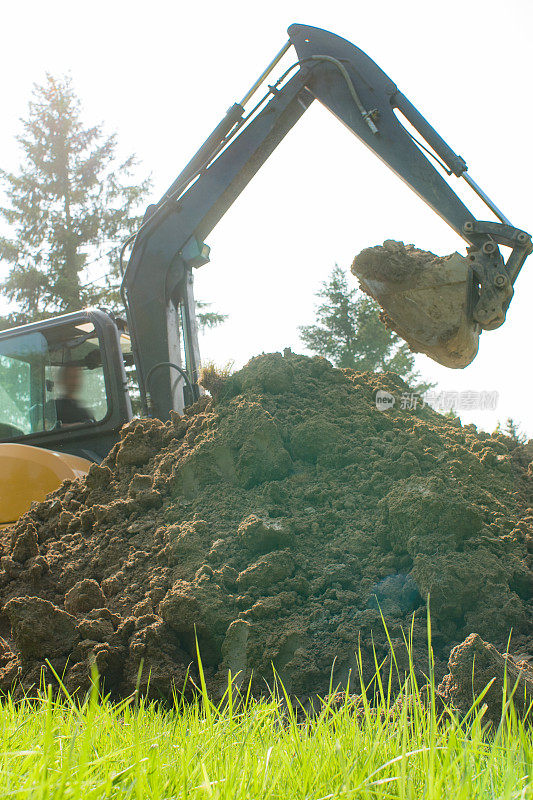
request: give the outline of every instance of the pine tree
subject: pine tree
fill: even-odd
[[[9,203],[0,213],[10,228],[10,237],[0,238],[0,258],[11,266],[0,290],[18,309],[2,321],[4,325],[19,324],[59,313],[74,311],[89,305],[119,306],[117,245],[134,231],[141,220],[135,213],[149,186],[149,180],[134,181],[136,161],[132,155],[120,164],[116,158],[116,136],[105,136],[100,125],[85,128],[81,119],[81,105],[69,78],[56,78],[48,74],[43,85],[35,85],[21,135],[17,137],[23,153],[23,160],[18,173],[0,172]],[[95,260],[104,276],[104,283],[97,286],[86,270]]]
[[[520,429],[520,425],[511,418],[507,418],[504,430],[504,434],[513,440],[517,445],[526,443],[527,437]]]
[[[211,303],[199,301],[196,301],[196,316],[199,328],[202,331],[216,327],[224,322],[228,318],[228,314],[222,314],[215,311],[208,311],[202,310],[209,307]]]
[[[379,306],[369,297],[358,290],[349,288],[345,272],[337,264],[330,274],[329,280],[324,282],[316,297],[322,301],[316,308],[316,324],[299,327],[300,337],[308,349],[331,360],[338,367],[377,372],[387,370],[395,371],[410,385],[416,384],[420,377],[415,370],[414,357],[405,343],[382,323],[379,317]],[[419,392],[429,388],[429,384],[417,385]]]

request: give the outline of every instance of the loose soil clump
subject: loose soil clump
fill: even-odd
[[[461,716],[466,716],[475,703],[479,711],[483,708],[483,720],[498,725],[507,707],[512,703],[517,716],[530,722],[533,718],[533,669],[524,661],[518,662],[509,656],[500,654],[495,647],[484,641],[476,634],[471,634],[464,642],[453,649],[450,656],[448,667],[449,672],[438,687],[437,695],[449,707]]]
[[[376,300],[382,308],[381,320],[390,328],[396,331],[414,352],[423,352],[439,363],[452,368],[464,368],[473,360],[478,352],[480,327],[472,321],[470,261],[457,253],[442,257],[401,242],[386,240],[383,245],[366,248],[353,261],[351,271],[359,278],[360,288]]]
[[[257,695],[270,691],[274,668],[290,694],[302,699],[329,692],[329,687],[357,683],[357,653],[361,653],[365,678],[390,655],[389,636],[400,671],[409,666],[403,637],[412,634],[416,667],[427,673],[427,602],[430,597],[436,676],[441,681],[452,649],[473,632],[504,650],[512,628],[511,651],[525,661],[533,658],[531,630],[533,518],[529,465],[531,454],[504,435],[487,435],[427,408],[401,408],[407,386],[392,373],[378,375],[335,369],[327,360],[286,353],[255,357],[240,371],[216,384],[215,399],[202,398],[181,417],[175,414],[169,423],[137,418],[123,429],[120,440],[100,466],[93,465],[85,479],[67,482],[3,534],[0,579],[0,689],[20,691],[39,685],[43,669],[49,682],[58,674],[70,692],[89,687],[91,665],[96,664],[107,691],[121,697],[135,690],[141,666],[140,690],[168,700],[174,692],[191,692],[190,678],[197,679],[196,641],[200,649],[208,690],[215,699],[227,688],[228,671]],[[386,411],[377,410],[375,398],[378,389],[393,394],[397,403]]]

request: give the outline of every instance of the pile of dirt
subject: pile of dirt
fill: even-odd
[[[394,374],[377,375],[336,369],[324,359],[286,353],[259,356],[226,380],[211,379],[214,401],[206,397],[168,423],[144,419],[131,421],[103,464],[92,466],[86,479],[67,483],[3,534],[0,579],[0,686],[30,688],[39,682],[42,668],[53,682],[52,668],[71,691],[88,687],[90,664],[95,662],[109,692],[122,696],[134,690],[142,663],[141,689],[165,698],[197,675],[195,641],[197,636],[209,690],[218,698],[226,688],[228,669],[259,694],[272,685],[272,664],[291,693],[301,698],[328,692],[333,668],[333,684],[345,683],[361,652],[366,676],[390,653],[382,613],[401,669],[407,664],[402,637],[412,629],[417,665],[427,671],[426,601],[429,595],[437,679],[443,679],[451,649],[473,632],[504,649],[512,628],[511,652],[523,660],[533,658],[531,633],[533,517],[528,451],[504,436],[481,433],[424,407],[402,408],[406,385]],[[375,403],[378,389],[393,394],[397,403],[380,411]]]

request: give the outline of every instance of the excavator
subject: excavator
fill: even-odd
[[[122,426],[132,418],[132,395],[140,404],[142,414],[165,420],[200,398],[200,361],[192,273],[210,260],[206,238],[266,160],[315,100],[319,101],[418,194],[467,243],[467,257],[457,255],[426,268],[418,263],[409,271],[387,268],[394,255],[385,253],[376,270],[363,258],[358,271],[362,286],[382,305],[385,315],[413,348],[450,367],[463,368],[475,357],[480,332],[494,330],[504,322],[518,273],[533,248],[530,235],[512,224],[471,177],[464,159],[455,153],[387,75],[362,50],[332,32],[293,23],[288,40],[239,103],[235,102],[158,202],[148,207],[138,231],[121,247],[121,266],[131,246],[121,286],[125,320],[104,309],[83,310],[0,332],[0,525],[7,526],[66,479],[84,475],[92,464],[102,460],[119,437]],[[496,219],[478,221],[454,191],[443,173],[463,179],[488,207]],[[296,53],[292,64],[273,80],[272,76],[289,50]],[[129,389],[127,375],[135,369],[136,389]],[[509,249],[505,262],[499,246]],[[77,399],[83,384],[83,404]]]

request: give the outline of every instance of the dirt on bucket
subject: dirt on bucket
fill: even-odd
[[[504,649],[512,629],[511,650],[527,661],[533,658],[531,631],[533,518],[529,451],[502,434],[487,435],[424,407],[401,407],[408,388],[397,376],[335,369],[326,359],[300,356],[287,351],[253,358],[240,372],[211,384],[216,399],[204,398],[168,423],[145,419],[132,420],[102,465],[93,465],[85,479],[65,483],[3,534],[0,579],[0,688],[20,692],[60,676],[70,692],[88,688],[91,664],[96,664],[107,691],[121,697],[135,690],[141,666],[140,689],[155,697],[170,698],[173,691],[191,691],[188,677],[197,678],[196,640],[200,650],[209,691],[216,699],[227,687],[228,670],[257,695],[270,691],[274,668],[290,694],[302,699],[328,692],[329,687],[357,683],[359,652],[366,678],[390,654],[389,636],[401,669],[407,666],[404,638],[412,633],[416,667],[427,672],[427,603],[429,598],[437,680],[442,680],[452,648],[474,633]],[[394,395],[395,403],[384,408],[375,402],[378,390]]]
[[[383,245],[367,248],[355,257],[350,271],[359,278],[360,288],[376,300],[382,308],[382,321],[402,337],[414,352],[423,352],[434,360],[450,368],[463,368],[472,362],[478,352],[480,327],[472,318],[475,293],[469,260],[457,252],[443,257],[394,240],[386,240]]]

